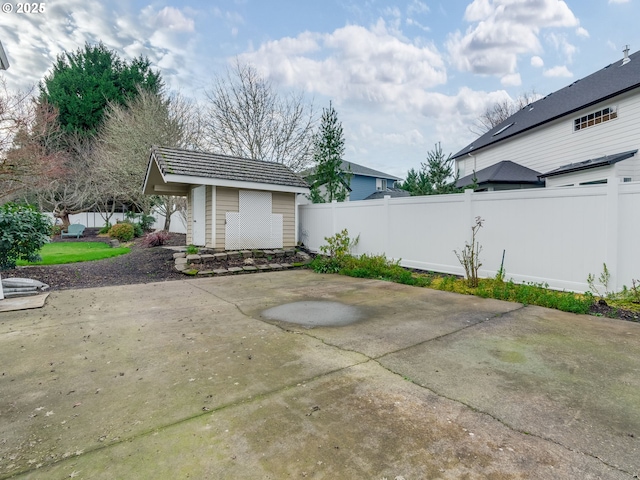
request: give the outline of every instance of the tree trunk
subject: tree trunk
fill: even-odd
[[[172,212],[168,211],[165,212],[164,231],[169,232],[171,220]]]

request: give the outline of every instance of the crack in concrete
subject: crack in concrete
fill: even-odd
[[[304,330],[293,330],[254,317],[243,311],[240,305],[195,284],[190,281],[190,285],[224,302],[234,306],[240,314],[247,318],[266,323],[275,327],[286,333],[294,333],[304,335],[319,341],[325,345],[346,353],[355,353],[363,356],[365,360],[332,370],[265,392],[243,399],[218,406],[155,428],[149,429],[111,443],[86,450],[81,455],[70,458],[63,458],[41,465],[49,467],[125,443],[148,436],[211,414],[229,409],[237,406],[246,405],[295,388],[302,384],[310,383],[336,373],[348,370],[371,361],[390,373],[410,382],[418,387],[426,390],[437,396],[466,407],[476,413],[489,417],[517,434],[530,436],[554,444],[571,452],[588,456],[600,462],[610,468],[633,478],[638,478],[638,476],[608,462],[596,455],[578,450],[553,439],[523,431],[494,415],[456,398],[449,397],[429,386],[417,383],[398,372],[382,364],[380,360],[387,356],[405,351],[412,348],[445,338],[463,331],[512,314],[529,307],[526,304],[507,312],[499,312],[483,320],[467,325],[455,330],[375,357],[371,357],[362,352],[352,349],[347,349],[326,341]],[[8,479],[31,472],[37,469],[31,468],[16,472],[7,477],[0,477]]]

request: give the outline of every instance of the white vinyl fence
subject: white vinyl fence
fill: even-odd
[[[504,249],[506,278],[519,282],[547,283],[551,288],[583,292],[588,290],[587,278],[590,273],[598,278],[605,262],[611,275],[608,286],[610,291],[618,291],[625,285],[630,286],[632,279],[640,279],[640,182],[620,183],[616,182],[600,185],[474,193],[470,190],[460,194],[359,201],[327,204],[300,205],[299,238],[310,250],[318,252],[320,246],[326,243],[324,239],[346,228],[351,238],[360,237],[353,254],[385,254],[388,258],[401,261],[401,265],[418,269],[463,275],[464,271],[453,251],[460,252],[471,239],[471,228],[477,216],[485,220],[476,237],[482,247],[480,277],[493,277],[499,270]]]
[[[104,226],[105,222],[101,215],[96,212],[84,212],[82,213],[70,215],[70,222],[84,225],[85,227],[92,228],[100,228]],[[174,213],[172,216],[170,226],[170,232],[179,233],[186,233],[186,219],[179,213]],[[164,228],[164,215],[157,213],[152,214],[157,219],[152,226],[152,230],[159,230]],[[115,224],[117,221],[121,221],[125,219],[125,214],[116,211],[110,219],[111,224]],[[46,213],[52,218],[54,218],[52,214]]]

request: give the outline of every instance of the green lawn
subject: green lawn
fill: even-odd
[[[81,262],[96,260],[113,257],[128,253],[131,249],[126,247],[112,248],[107,244],[100,242],[67,242],[63,243],[51,243],[45,244],[39,253],[43,261],[32,263],[20,260],[16,264],[20,266],[33,265],[48,265],[63,264]]]

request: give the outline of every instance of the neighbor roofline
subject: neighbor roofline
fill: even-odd
[[[494,146],[502,141],[512,138],[561,118],[574,114],[574,113],[610,99],[636,89],[640,88],[640,81],[638,83],[616,92],[605,96],[559,115],[557,115],[546,120],[506,136],[502,137],[480,147],[476,150],[473,149],[459,152],[451,158],[456,160],[469,154],[474,155],[479,152],[488,147]],[[475,139],[477,140],[483,137],[487,132]],[[509,119],[505,119],[506,122]]]

